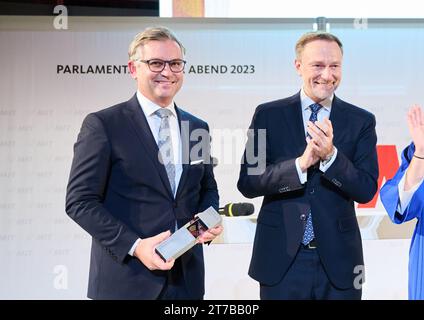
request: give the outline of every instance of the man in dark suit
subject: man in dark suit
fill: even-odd
[[[376,149],[375,117],[370,113],[346,102],[333,95],[341,80],[342,58],[342,45],[339,39],[332,34],[321,32],[312,32],[304,35],[297,41],[295,66],[298,73],[303,78],[303,86],[300,92],[288,98],[263,104],[257,107],[249,131],[249,137],[241,167],[238,188],[244,196],[250,198],[264,196],[262,206],[258,218],[249,275],[260,283],[260,294],[262,299],[360,299],[363,267],[363,256],[360,232],[355,213],[354,202],[365,203],[372,199],[377,190],[378,167]],[[258,163],[249,163],[249,157],[251,153],[259,155]],[[265,169],[255,173],[255,167],[259,167],[262,162]]]
[[[171,233],[191,220],[194,215],[211,206],[218,210],[219,198],[209,153],[210,143],[208,124],[174,105],[174,97],[182,86],[185,62],[183,58],[184,48],[170,30],[161,27],[146,29],[135,37],[129,48],[129,71],[137,83],[137,92],[130,100],[88,115],[84,121],[74,148],[74,156],[66,195],[66,213],[92,236],[88,297],[95,299],[202,299],[204,294],[204,270],[203,249],[201,245],[196,245],[178,259],[164,262],[154,251],[157,244],[169,237]],[[218,226],[202,234],[199,239],[200,243],[209,242],[222,232],[222,227]],[[199,142],[190,136],[195,129]]]

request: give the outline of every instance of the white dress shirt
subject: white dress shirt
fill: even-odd
[[[174,198],[178,188],[179,183],[182,173],[182,155],[181,140],[179,124],[178,119],[174,105],[173,100],[170,105],[166,107],[172,112],[172,116],[168,117],[170,128],[174,159],[175,171],[175,185]],[[158,143],[159,130],[161,121],[161,118],[154,113],[162,107],[158,105],[146,98],[142,93],[137,90],[137,98],[143,112],[146,118],[151,131],[156,143]],[[129,253],[132,257],[136,248],[141,239],[137,239],[131,248]]]
[[[405,173],[400,181],[398,185],[399,201],[398,205],[397,210],[401,215],[403,215],[413,196],[416,190],[419,188],[422,183],[424,179],[421,179],[417,184],[412,187],[407,191],[404,190],[406,178],[406,171]]]
[[[168,118],[170,127],[173,150],[175,169],[175,187],[174,197],[178,187],[182,172],[182,156],[180,130],[177,116],[174,105],[174,102],[171,102],[171,104],[165,108],[169,109],[172,113],[172,116]],[[161,118],[154,113],[161,108],[161,107],[156,104],[148,99],[144,96],[137,90],[137,98],[140,105],[144,113],[156,143],[158,143],[159,130],[161,121]]]
[[[312,113],[309,107],[310,105],[316,103],[306,95],[303,88],[302,89],[300,94],[303,122],[306,138],[307,132],[307,123]],[[331,110],[332,102],[334,95],[331,96],[331,97],[319,103],[323,106],[318,112],[317,115],[317,121],[322,122],[324,118],[329,118]],[[335,152],[329,160],[324,163],[322,160],[320,163],[319,171],[325,172],[332,164],[335,160],[337,155],[337,149],[334,145]],[[299,162],[299,158],[297,158],[295,162],[296,167],[299,178],[302,184],[306,183],[307,179],[307,171],[302,172]]]

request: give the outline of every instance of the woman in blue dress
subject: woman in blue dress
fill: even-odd
[[[424,184],[422,183],[424,178],[424,113],[419,106],[413,106],[408,113],[408,126],[413,142],[406,148],[402,151],[402,162],[400,167],[394,177],[385,183],[380,192],[382,202],[389,216],[393,222],[397,224],[416,219],[416,226],[412,238],[409,256],[409,283],[408,287],[409,299],[414,300],[420,300],[424,299],[424,218]]]

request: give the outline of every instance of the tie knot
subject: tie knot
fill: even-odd
[[[318,103],[314,103],[315,104],[311,104],[309,107],[312,112],[313,113],[317,113],[322,107],[323,106]]]
[[[156,111],[155,110],[155,114],[159,116],[161,119],[166,118],[170,116],[171,116],[172,112],[172,111],[166,108],[161,108]]]

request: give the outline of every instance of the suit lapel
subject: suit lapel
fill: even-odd
[[[190,134],[192,130],[191,123],[187,114],[181,110],[175,105],[175,109],[177,114],[180,131],[181,144],[182,156],[182,174],[179,183],[177,187],[176,198],[177,198],[183,187],[187,179],[191,159],[190,158],[190,152],[193,142],[190,141]]]
[[[330,120],[332,124],[333,130],[333,144],[337,147],[340,143],[345,142],[350,140],[348,136],[349,134],[347,127],[347,120],[348,114],[345,112],[349,111],[344,107],[344,102],[340,99],[334,96],[330,116]]]
[[[281,108],[284,115],[283,117],[286,122],[285,130],[290,132],[289,136],[291,140],[292,138],[294,148],[296,148],[296,153],[301,155],[306,147],[306,139],[303,121],[301,106],[300,96],[300,92],[289,98],[288,103],[282,108]]]
[[[124,109],[124,114],[128,117],[131,124],[137,135],[141,141],[144,148],[146,152],[145,153],[152,161],[157,170],[164,185],[169,195],[173,198],[173,194],[171,188],[164,165],[160,163],[158,158],[159,150],[148,123],[146,118],[138,102],[136,95],[134,95],[127,103],[128,108]]]

